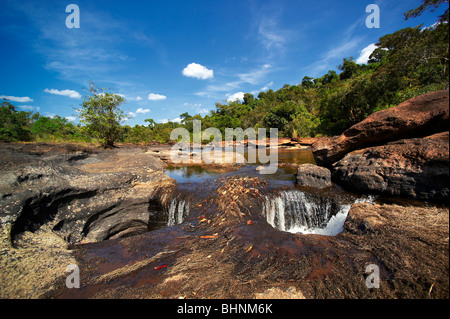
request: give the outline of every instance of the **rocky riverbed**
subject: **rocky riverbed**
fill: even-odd
[[[352,204],[342,231],[337,236],[305,235],[282,231],[271,226],[263,214],[263,204],[268,196],[277,197],[280,189],[268,187],[267,182],[257,177],[234,176],[214,180],[212,185],[200,185],[194,190],[180,187],[164,173],[164,163],[149,153],[147,148],[121,147],[111,150],[100,150],[87,146],[60,144],[1,144],[0,217],[1,232],[0,263],[0,297],[5,298],[313,298],[449,298],[448,262],[449,214],[448,207],[420,202],[395,203],[379,202]],[[69,264],[79,265],[81,281],[80,288],[66,288],[65,281],[68,275],[65,271]],[[380,289],[369,289],[366,285],[366,266],[376,264],[380,270]]]

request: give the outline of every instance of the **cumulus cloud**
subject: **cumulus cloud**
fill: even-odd
[[[138,96],[134,99],[137,101],[141,101],[143,99],[139,96]]]
[[[43,91],[50,94],[65,96],[70,98],[79,99],[81,98],[81,96],[77,91],[71,90],[66,89],[66,90],[48,89],[47,88]]]
[[[141,114],[145,114],[150,112],[150,109],[147,109],[139,108],[136,110],[136,114],[141,113]]]
[[[72,122],[76,120],[76,117],[72,116],[68,116],[64,118],[68,120],[68,121],[72,121]]]
[[[206,79],[213,78],[214,74],[214,71],[212,70],[207,69],[206,67],[196,63],[192,63],[188,65],[183,69],[182,74],[187,77],[191,77],[204,80]]]
[[[10,96],[0,95],[0,99],[6,99],[15,102],[31,102],[34,100],[28,97],[20,97]]]
[[[151,93],[148,96],[148,100],[153,101],[165,100],[167,97],[163,95]]]
[[[375,43],[371,43],[373,44],[370,44],[363,49],[361,50],[360,55],[356,61],[356,63],[361,64],[367,64],[368,61],[370,56],[372,53],[377,47]]]
[[[227,101],[232,102],[237,101],[235,100],[239,100],[242,101],[244,97],[244,92],[238,92],[236,93],[231,95],[227,95]]]

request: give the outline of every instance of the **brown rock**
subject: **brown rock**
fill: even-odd
[[[449,189],[449,146],[448,139],[449,133],[445,132],[422,138],[406,139],[389,143],[386,145],[367,148],[349,153],[341,160],[333,165],[333,180],[337,183],[358,192],[369,193],[378,193],[383,195],[409,197],[417,199],[443,201],[448,199]]]
[[[449,92],[445,90],[425,94],[406,101],[393,108],[377,112],[371,115],[363,121],[356,124],[347,130],[340,136],[327,139],[322,139],[312,144],[314,157],[318,165],[328,166],[343,158],[346,154],[354,150],[376,145],[381,145],[388,142],[405,138],[421,137],[448,130],[449,122]]]
[[[315,165],[311,164],[303,164],[298,167],[297,178],[297,185],[318,188],[324,188],[332,186],[331,177],[331,173],[329,169]]]

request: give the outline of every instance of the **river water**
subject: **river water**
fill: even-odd
[[[215,186],[214,180],[219,178],[233,176],[238,177],[256,177],[268,181],[268,186],[276,190],[276,195],[266,197],[261,214],[266,217],[269,224],[280,230],[295,233],[329,235],[333,236],[342,231],[345,220],[352,204],[356,202],[373,201],[373,198],[362,198],[354,194],[346,192],[336,185],[326,190],[317,190],[301,188],[296,185],[296,169],[288,167],[278,167],[277,172],[273,174],[260,174],[256,168],[261,164],[257,163],[241,166],[238,170],[225,172],[220,170],[209,169],[199,166],[167,166],[166,174],[177,181],[180,188],[196,192],[200,195],[211,192]],[[278,150],[278,163],[315,164],[312,152],[306,148],[301,150]]]

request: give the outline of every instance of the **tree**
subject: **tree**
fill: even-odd
[[[350,59],[344,58],[343,63],[342,65],[337,67],[343,72],[339,75],[339,76],[341,80],[349,79],[359,74],[360,67],[351,57]]]
[[[119,138],[121,131],[121,124],[127,117],[119,106],[127,101],[121,96],[108,91],[107,89],[95,87],[95,84],[91,82],[88,90],[89,94],[84,97],[83,102],[80,109],[77,109],[81,123],[86,124],[89,134],[98,139],[103,147],[113,147],[115,141]]]
[[[31,138],[30,132],[26,128],[29,120],[30,114],[29,112],[17,111],[14,105],[13,105],[5,99],[4,99],[0,106],[0,140],[9,141],[29,141]]]
[[[336,82],[338,79],[339,81],[339,76],[334,70],[330,70],[329,72],[322,77],[322,85],[329,84]]]
[[[448,4],[450,2],[447,0],[423,0],[423,4],[418,7],[418,8],[410,10],[404,14],[405,16],[405,20],[408,20],[410,18],[414,18],[419,16],[429,9],[431,10],[431,12],[435,11],[441,4],[446,3]],[[442,14],[439,18],[439,22],[448,22],[449,20],[449,8],[447,8],[443,15]]]
[[[31,131],[40,137],[54,137],[71,138],[75,133],[75,126],[66,119],[57,115],[53,117],[40,117],[33,123]]]
[[[156,122],[152,119],[145,119],[144,121],[148,123],[149,123],[148,126],[149,128],[154,129],[156,125]]]
[[[309,77],[310,76],[305,76],[302,80],[301,85],[306,88],[312,88],[314,85],[313,78]]]
[[[243,102],[245,105],[249,105],[254,102],[254,97],[253,95],[249,93],[245,93],[243,98],[244,102]]]

